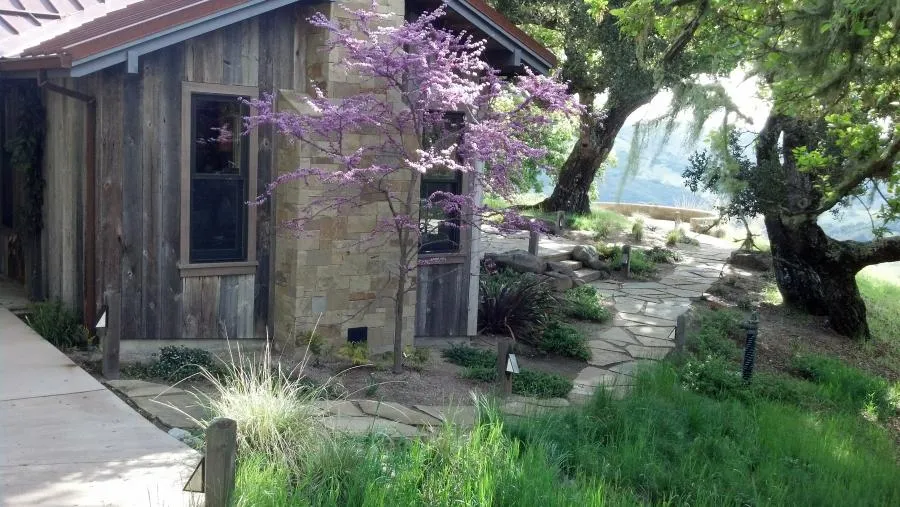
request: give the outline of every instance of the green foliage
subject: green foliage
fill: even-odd
[[[631,235],[634,242],[639,243],[643,242],[644,234],[644,223],[643,219],[637,218],[632,226]]]
[[[642,250],[649,261],[658,264],[666,263],[671,264],[681,260],[681,255],[676,251],[656,246],[649,249]]]
[[[595,287],[586,284],[565,291],[563,298],[564,302],[563,311],[567,316],[579,319],[603,323],[607,321],[611,318],[611,314],[609,310],[601,304],[601,298]]]
[[[573,387],[573,382],[569,379],[558,374],[541,372],[530,370],[521,370],[519,374],[513,375],[512,384],[512,392],[519,395],[540,398],[562,398],[566,397]]]
[[[613,211],[601,209],[594,209],[589,215],[572,215],[568,217],[567,222],[568,227],[575,230],[593,231],[600,237],[608,237],[611,233],[623,230],[628,224],[628,219],[622,215]]]
[[[868,321],[874,339],[888,343],[896,348],[900,349],[900,311],[900,283],[895,283],[866,274],[860,274],[857,278],[858,287],[866,303]]]
[[[702,311],[697,316],[697,330],[688,334],[687,339],[687,347],[696,356],[702,358],[714,357],[729,360],[737,359],[740,355],[740,350],[736,348],[734,340],[740,338],[742,331],[742,317],[739,312],[728,310],[719,310],[717,311]]]
[[[568,357],[572,357],[586,361],[591,358],[591,353],[590,349],[587,345],[587,338],[577,329],[570,325],[558,322],[553,322],[545,329],[537,348],[546,352]]]
[[[482,275],[480,281],[478,321],[481,332],[493,333],[512,336],[516,339],[531,343],[537,339],[545,326],[552,320],[559,306],[559,301],[549,284],[530,274],[518,274],[508,271]]]
[[[447,361],[465,368],[462,374],[464,378],[485,382],[495,382],[497,373],[497,355],[493,352],[462,345],[457,345],[443,351],[442,355]],[[513,376],[512,390],[514,394],[544,398],[566,396],[573,386],[572,381],[557,374],[538,372],[520,368],[520,373]]]
[[[631,248],[629,264],[632,277],[637,278],[649,277],[653,275],[657,272],[656,262],[648,256],[648,251],[640,248]],[[611,247],[601,246],[597,249],[608,261],[612,270],[624,270],[625,266],[623,252],[621,246],[616,245]],[[658,252],[655,256],[659,256]]]
[[[418,371],[422,371],[429,362],[431,357],[431,349],[424,347],[416,347],[408,345],[403,349],[404,365]]]
[[[496,354],[488,350],[480,349],[463,345],[454,345],[442,351],[442,357],[450,363],[465,367],[490,367],[492,368],[496,366]]]
[[[325,345],[325,340],[322,335],[312,330],[301,332],[295,336],[295,344],[299,347],[305,348],[310,353],[317,356],[321,355],[323,353]]]
[[[29,309],[28,315],[25,319],[28,325],[49,342],[60,348],[67,348],[88,345],[91,341],[91,337],[87,328],[82,325],[80,316],[59,301],[35,303]]]
[[[368,347],[366,342],[349,342],[339,348],[336,353],[337,357],[341,358],[350,362],[352,365],[357,366],[369,364],[368,353]]]
[[[699,243],[696,239],[692,238],[680,227],[676,227],[666,235],[666,246],[673,247],[679,244],[699,245]]]
[[[891,397],[890,387],[884,379],[872,376],[832,358],[818,355],[799,355],[792,358],[792,367],[796,375],[809,380],[818,387],[818,394],[820,398],[827,400],[835,406],[857,412],[863,410],[867,404],[875,404],[874,410],[880,418],[896,415],[897,407]]]
[[[161,348],[154,361],[147,366],[147,373],[152,378],[158,378],[173,381],[177,381],[199,375],[206,371],[216,375],[222,371],[221,364],[213,355],[204,349],[181,346],[166,346]]]

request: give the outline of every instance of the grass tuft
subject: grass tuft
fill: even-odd
[[[596,288],[590,285],[583,285],[568,290],[564,293],[563,298],[565,303],[564,308],[564,313],[570,317],[602,323],[608,321],[611,317],[611,312],[601,304],[601,297]]]

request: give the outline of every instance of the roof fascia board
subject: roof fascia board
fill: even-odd
[[[503,28],[498,26],[489,18],[463,0],[444,0],[447,5],[460,15],[479,29],[493,38],[516,56],[521,55],[521,60],[539,73],[546,74],[550,72],[552,65],[535,53],[529,48],[507,33]]]
[[[137,70],[136,60],[140,56],[182,42],[274,10],[284,6],[310,0],[256,0],[231,8],[128,43],[80,60],[73,61],[70,76],[81,77],[124,62],[129,62],[129,72]]]

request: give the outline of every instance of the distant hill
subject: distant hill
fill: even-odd
[[[608,169],[597,186],[599,201],[613,201],[713,209],[714,196],[693,194],[685,187],[681,174],[688,165],[688,159],[693,152],[703,147],[703,139],[695,145],[686,141],[686,126],[678,128],[663,146],[664,137],[661,130],[651,135],[640,159],[638,174],[623,183],[634,131],[633,125],[626,125],[618,134],[613,151],[617,163]],[[868,240],[872,237],[869,216],[861,205],[856,203],[849,208],[842,209],[837,216],[827,213],[820,218],[820,223],[829,235],[838,239]],[[545,191],[549,193],[552,188],[549,180],[545,179]],[[895,233],[900,234],[900,223],[890,227]]]

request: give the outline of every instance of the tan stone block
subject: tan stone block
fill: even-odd
[[[343,310],[347,308],[348,302],[349,290],[345,289],[333,289],[326,292],[327,296],[327,311]]]
[[[348,301],[368,301],[376,299],[376,294],[373,292],[368,292],[362,291],[364,292],[350,292],[348,296]]]
[[[354,215],[347,217],[347,233],[366,233],[370,232],[375,228],[377,217],[374,213],[361,215]]]
[[[306,252],[306,264],[309,266],[323,266],[332,264],[333,251],[329,249],[330,250],[313,250]]]

